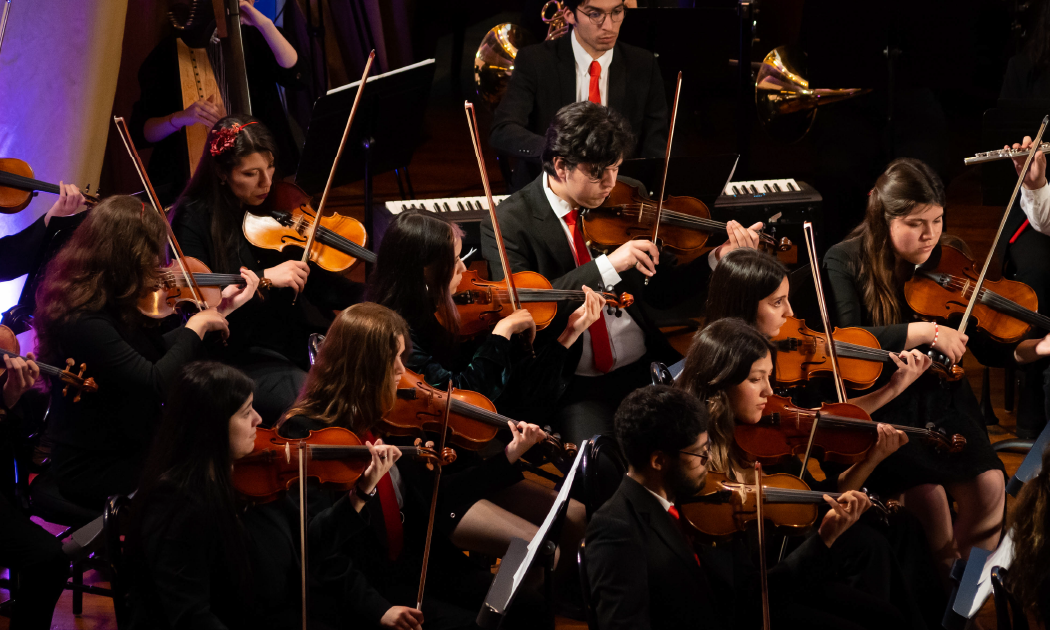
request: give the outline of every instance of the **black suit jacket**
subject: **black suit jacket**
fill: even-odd
[[[598,626],[601,630],[698,627],[708,630],[737,627],[755,627],[760,614],[760,588],[759,575],[742,540],[716,546],[691,545],[675,521],[652,494],[635,480],[625,476],[618,490],[593,516],[587,530],[585,550],[591,601],[595,604]],[[767,573],[772,607],[831,575],[834,569],[832,554],[819,536],[812,536]]]
[[[602,285],[602,278],[596,262],[592,261],[577,267],[566,235],[545,194],[541,175],[524,188],[499,204],[497,213],[512,272],[531,271],[544,275],[555,289],[579,290],[583,284],[595,289]],[[656,308],[666,308],[706,288],[711,271],[705,255],[686,265],[676,265],[674,256],[665,252],[650,285],[644,285],[644,276],[634,268],[620,274],[622,281],[613,290],[618,294],[626,291],[634,296],[636,303],[625,310],[645,331],[647,349],[652,360],[676,362],[681,357],[668,343],[641,305],[642,300]],[[491,278],[502,279],[503,273],[490,219],[485,217],[481,226],[482,255],[489,261]],[[579,306],[579,302],[562,302],[552,323],[538,335],[537,344],[550,342],[564,330],[569,314]],[[567,372],[573,373],[582,355],[582,337],[570,349],[564,364]]]
[[[539,173],[539,162],[544,143],[544,134],[559,109],[576,101],[576,68],[570,34],[558,39],[522,48],[516,57],[514,71],[502,101],[495,111],[489,142],[498,151],[525,161],[515,171],[513,190],[520,189]],[[668,113],[663,83],[656,59],[650,51],[622,43],[616,43],[609,71],[607,105],[627,118],[636,136],[636,146],[632,157],[663,157],[666,145]]]

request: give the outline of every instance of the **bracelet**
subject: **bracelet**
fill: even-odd
[[[378,491],[378,485],[369,493],[364,493],[355,483],[354,490],[355,494],[362,502],[366,503],[376,496]]]
[[[938,324],[934,321],[934,336],[933,340],[930,345],[931,348],[935,348],[937,342],[939,337],[939,328]]]

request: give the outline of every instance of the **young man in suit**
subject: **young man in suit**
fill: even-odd
[[[616,436],[630,467],[615,494],[594,514],[586,532],[585,568],[598,625],[603,630],[683,627],[683,620],[695,619],[694,627],[718,629],[746,626],[758,618],[757,576],[749,557],[734,553],[733,545],[694,546],[684,532],[675,503],[698,493],[705,484],[708,456],[708,416],[706,404],[687,392],[662,385],[638,389],[626,398],[616,414]],[[871,506],[866,496],[858,492],[845,493],[822,520],[818,531],[769,572],[769,589],[775,613],[782,600],[790,607],[797,595],[816,592],[822,577],[830,576],[833,570],[832,544]],[[868,624],[853,626],[841,619],[831,620],[814,616],[814,627],[872,627]],[[795,627],[786,621],[777,627]]]
[[[723,254],[737,247],[757,247],[760,223],[745,229],[733,220],[728,223],[729,240],[710,254],[685,265],[675,265],[674,255],[660,253],[654,243],[643,239],[631,240],[607,255],[593,257],[582,233],[580,210],[599,207],[616,184],[619,165],[634,143],[628,120],[612,109],[586,101],[569,104],[557,113],[547,133],[542,154],[544,173],[499,205],[497,213],[512,272],[535,271],[549,280],[555,289],[581,290],[582,285],[630,293],[637,301],[617,316],[606,313],[570,348],[566,364],[568,387],[557,403],[557,428],[565,439],[576,444],[599,433],[611,433],[613,416],[619,403],[631,391],[650,382],[649,367],[652,360],[672,364],[680,358],[642,308],[643,301],[657,308],[667,308],[688,297],[705,291],[711,270]],[[491,224],[487,219],[482,221],[482,250],[495,280],[504,277]],[[562,302],[554,322],[537,336],[536,345],[551,342],[553,331],[563,329],[576,304]]]
[[[544,133],[558,110],[570,103],[588,101],[607,106],[621,113],[629,122],[635,137],[631,154],[640,157],[662,157],[665,151],[668,125],[668,111],[662,78],[654,55],[646,50],[618,42],[619,30],[627,11],[624,0],[564,0],[565,13],[571,32],[559,38],[521,49],[515,60],[514,71],[502,101],[495,111],[489,144],[504,154],[518,159],[511,186],[512,191],[521,189],[539,174],[541,152],[544,144]]]

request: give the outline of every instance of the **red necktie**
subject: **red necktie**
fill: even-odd
[[[680,516],[678,511],[674,505],[668,506],[668,512],[675,520],[680,522]],[[700,565],[699,556],[694,552],[694,557],[698,565]]]
[[[1008,242],[1012,245],[1021,235],[1024,231],[1030,224],[1029,220],[1025,218],[1025,220]]]
[[[403,547],[403,526],[399,507],[390,474],[388,473],[382,477],[377,485],[379,499],[387,536],[389,560],[395,561],[399,556]],[[365,440],[374,443],[375,439],[370,430],[364,433]]]
[[[614,363],[608,330],[605,321],[603,314],[589,328],[595,368],[604,373],[608,373],[612,368]],[[572,242],[574,256],[577,266],[584,264],[591,261],[591,257],[578,222],[578,210],[573,210],[563,217],[573,236]],[[592,90],[594,84],[592,80]]]
[[[601,105],[602,103],[599,84],[601,70],[601,66],[597,60],[593,60],[589,67],[590,82],[589,85],[589,92],[588,101]]]

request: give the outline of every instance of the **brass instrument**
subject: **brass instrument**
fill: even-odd
[[[480,99],[493,109],[499,104],[505,92],[512,73],[518,49],[534,42],[534,36],[516,24],[508,23],[501,23],[489,30],[484,37],[475,56],[474,69],[476,90]],[[541,10],[541,20],[548,25],[547,41],[557,39],[571,30],[565,19],[565,9],[558,0],[549,0]]]
[[[766,55],[758,71],[755,88],[756,109],[760,123],[774,138],[788,142],[799,141],[811,128],[816,115],[816,109],[821,106],[855,97],[870,92],[871,88],[831,89],[811,89],[808,83],[795,68],[799,65],[791,62],[789,48],[781,46],[773,50]]]

